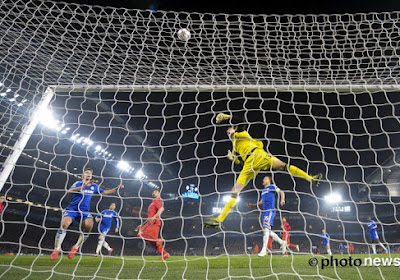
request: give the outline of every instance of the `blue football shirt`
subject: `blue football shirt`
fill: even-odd
[[[98,186],[98,185],[93,183],[89,186],[82,189],[78,192],[72,192],[71,195],[71,201],[66,210],[81,211],[86,212],[90,210],[90,203],[93,195],[101,193],[105,191]],[[75,188],[80,187],[84,184],[82,181],[78,181],[73,184],[70,188],[71,189]]]
[[[99,215],[95,218],[101,218],[101,227],[103,227],[109,229],[111,228],[112,222],[114,220],[116,224],[115,227],[119,229],[119,225],[118,214],[114,211],[107,209],[108,210],[103,210],[100,215]]]
[[[330,235],[327,233],[323,233],[322,235],[323,239],[323,243],[326,245],[328,245],[330,240]]]
[[[276,193],[280,191],[280,190],[277,186],[273,185],[269,185],[263,189],[261,197],[262,199],[263,207],[263,211],[266,211],[275,210],[276,197]]]

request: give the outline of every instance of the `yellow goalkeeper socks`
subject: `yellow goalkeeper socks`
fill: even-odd
[[[216,219],[216,221],[221,222],[223,222],[227,216],[228,216],[230,212],[236,204],[237,202],[237,194],[232,194],[231,198],[230,199],[225,205],[221,213]]]
[[[287,165],[286,168],[288,172],[294,176],[297,176],[302,178],[308,181],[309,183],[313,178],[313,177],[309,175],[305,172],[299,168],[295,166],[289,165]]]

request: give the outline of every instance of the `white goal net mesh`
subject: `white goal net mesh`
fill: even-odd
[[[372,254],[367,226],[368,216],[377,223],[380,240],[392,253],[398,251],[396,235],[400,197],[399,140],[400,17],[398,12],[345,15],[237,15],[160,12],[119,9],[39,1],[5,1],[0,2],[0,162],[4,173],[6,159],[11,157],[34,116],[40,119],[8,177],[0,182],[5,200],[2,215],[0,252],[12,255],[0,260],[0,277],[69,279],[73,277],[106,279],[225,278],[306,277],[347,278],[337,270],[327,273],[295,259],[302,255],[327,254],[322,242],[322,228],[331,235],[331,251],[338,255],[342,243],[346,255],[352,245],[356,254]],[[221,212],[241,169],[225,158],[232,145],[226,134],[227,124],[215,124],[215,116],[220,112],[242,116],[252,137],[263,142],[267,152],[312,174],[323,173],[323,179],[318,187],[282,171],[264,171],[243,190],[237,205],[219,230],[203,228],[202,223]],[[114,203],[120,224],[119,232],[114,232],[115,223],[105,239],[114,250],[109,259],[106,247],[97,259],[88,258],[96,251],[100,226],[96,221],[89,237],[72,261],[65,256],[83,232],[76,221],[68,229],[59,258],[54,263],[49,260],[62,217],[71,200],[67,191],[87,167],[92,168],[96,183],[107,190],[124,183],[125,188],[107,196],[94,195],[89,209],[94,217]],[[264,174],[272,174],[274,181],[286,194],[286,205],[278,206],[273,230],[280,234],[283,216],[291,225],[291,243],[299,245],[299,252],[293,247],[289,248],[285,267],[280,265],[280,247],[274,243],[272,259],[256,258],[256,247],[261,247],[263,236],[260,209],[248,209],[246,203],[259,201]],[[136,235],[135,228],[146,220],[154,189],[160,189],[164,205],[160,235],[171,258],[163,262],[154,248]],[[55,91],[46,109],[38,106],[46,88]],[[186,42],[179,40],[176,34],[181,27],[191,31],[191,39]],[[355,275],[366,278],[357,266],[353,268]]]

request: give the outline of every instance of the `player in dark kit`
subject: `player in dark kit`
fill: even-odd
[[[161,229],[161,219],[160,217],[164,210],[163,202],[160,198],[160,190],[154,190],[152,194],[153,200],[148,209],[148,218],[146,222],[136,228],[136,231],[139,231],[137,236],[143,239],[151,244],[161,255],[160,260],[165,260],[170,256],[167,252],[163,246],[163,239],[159,238],[159,234]]]

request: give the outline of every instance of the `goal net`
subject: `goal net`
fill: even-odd
[[[323,242],[322,229],[330,234],[330,251],[339,255],[341,243],[345,254],[371,254],[384,251],[378,244],[372,246],[367,224],[371,220],[375,221],[380,241],[389,254],[398,252],[396,232],[399,221],[399,101],[399,12],[334,15],[236,15],[130,10],[40,1],[5,0],[0,3],[0,138],[0,195],[5,196],[1,220],[0,252],[10,256],[0,256],[0,277],[62,279],[79,278],[120,279],[200,278],[221,279],[242,278],[259,279],[269,277],[301,279],[310,277],[346,279],[346,274],[366,279],[368,272],[357,266],[345,271],[337,269],[325,270],[307,264],[310,257],[328,254]],[[285,171],[264,170],[243,189],[235,206],[220,229],[203,228],[203,223],[220,214],[228,200],[241,169],[225,157],[233,145],[226,133],[228,123],[216,123],[215,118],[220,112],[242,117],[250,135],[261,142],[268,153],[313,175],[321,173],[323,177],[318,187]],[[106,195],[95,194],[91,200],[89,213],[95,218],[114,203],[118,228],[114,221],[105,239],[110,247],[99,243],[100,222],[96,222],[74,258],[70,260],[67,256],[71,249],[86,232],[76,219],[68,228],[58,257],[53,262],[49,259],[62,228],[73,195],[67,191],[74,183],[81,180],[85,168],[93,168],[94,182],[107,191],[123,183],[124,188]],[[276,204],[276,215],[272,229],[280,236],[283,217],[291,224],[288,258],[281,257],[281,247],[274,241],[271,256],[259,258],[256,254],[263,244],[262,206],[248,209],[247,202],[255,203],[261,199],[263,176],[271,174],[273,181],[285,194],[285,205]],[[135,228],[146,221],[154,190],[160,190],[164,208],[160,237],[171,258],[159,261],[158,247],[139,236]],[[179,41],[176,32],[185,27],[192,33],[189,41]],[[384,277],[390,270],[373,268]],[[98,258],[91,258],[101,244]]]

